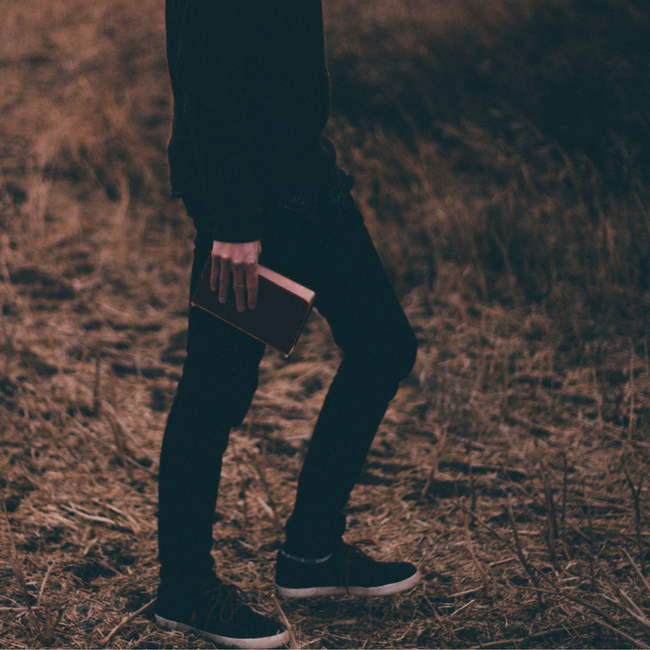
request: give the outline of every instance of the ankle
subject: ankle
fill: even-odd
[[[296,561],[304,560],[308,563],[312,563],[332,555],[342,543],[342,539],[326,539],[314,536],[309,536],[304,538],[288,537],[282,547],[281,553],[287,558]]]
[[[303,557],[295,555],[289,553],[284,550],[279,551],[283,557],[294,562],[302,564],[315,565],[322,564],[328,561],[333,555],[333,551],[322,557]]]

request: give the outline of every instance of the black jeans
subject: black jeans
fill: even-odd
[[[262,236],[262,263],[316,291],[316,308],[329,322],[335,341],[345,354],[320,412],[299,479],[295,508],[286,525],[285,551],[303,557],[320,557],[329,553],[345,531],[344,508],[388,404],[397,391],[399,381],[410,372],[416,356],[416,340],[376,252],[353,198],[346,194],[338,207],[329,199],[323,198],[317,210],[307,214],[280,207],[267,219],[268,224]],[[186,362],[164,433],[159,476],[159,549],[162,581],[191,585],[212,568],[212,528],[223,454],[227,446],[230,428],[243,422],[258,383],[258,369],[265,345],[197,308],[190,309]],[[212,245],[210,230],[201,225],[200,215],[193,214],[197,228],[191,283],[192,293]]]

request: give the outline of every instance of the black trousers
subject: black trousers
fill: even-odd
[[[262,236],[262,263],[316,291],[316,308],[329,322],[335,341],[344,354],[320,413],[300,475],[294,510],[286,525],[285,551],[304,557],[321,557],[329,553],[345,531],[344,509],[388,404],[397,391],[399,381],[410,372],[416,356],[416,340],[376,252],[359,210],[348,194],[337,207],[328,197],[321,200],[318,209],[306,214],[283,208],[275,209]],[[186,361],[164,432],[159,475],[159,550],[162,580],[182,585],[193,584],[214,567],[210,551],[213,544],[212,529],[223,454],[227,446],[230,429],[243,421],[257,387],[259,363],[264,353],[264,345],[198,308],[190,310]],[[190,203],[185,202],[197,225],[191,286],[193,292],[212,245],[211,235]]]

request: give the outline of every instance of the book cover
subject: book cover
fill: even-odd
[[[254,310],[237,311],[233,289],[230,287],[227,302],[223,304],[218,301],[218,292],[213,292],[210,288],[211,256],[208,256],[191,304],[207,311],[288,356],[297,342],[314,302],[315,292],[261,265],[258,265],[259,287],[257,304]]]

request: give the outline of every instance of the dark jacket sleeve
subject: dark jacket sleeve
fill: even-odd
[[[262,212],[256,178],[256,149],[252,129],[251,102],[254,79],[255,53],[255,0],[187,0],[180,30],[178,53],[175,66],[175,76],[183,92],[184,104],[182,108],[191,137],[199,178],[215,240],[230,242],[247,242],[259,239]]]

